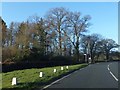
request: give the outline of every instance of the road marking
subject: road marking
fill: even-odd
[[[76,71],[72,73],[77,73],[79,71]]]
[[[115,80],[118,81],[118,80],[115,75],[111,72],[110,67],[110,65],[113,63],[110,63],[107,67],[107,68],[110,72],[110,73]]]
[[[82,68],[78,70],[83,70],[85,68]]]
[[[113,76],[116,81],[118,81],[118,80],[112,72],[110,70],[110,74]]]
[[[42,87],[44,88],[40,90],[43,90],[51,86],[61,80],[71,75],[73,73],[69,74],[55,81],[48,85],[44,87]]]
[[[41,89],[42,90],[43,90],[49,87],[63,79],[66,78],[74,73],[77,73],[79,71],[77,70],[78,71],[74,71],[74,72],[67,75],[57,80],[46,86]],[[80,70],[82,70],[86,67],[79,69]]]
[[[110,72],[109,66],[108,64],[107,68]]]

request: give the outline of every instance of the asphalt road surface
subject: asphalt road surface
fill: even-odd
[[[118,62],[103,62],[101,63],[91,64],[88,66],[84,68],[74,72],[71,74],[64,77],[63,78],[56,81],[49,85],[48,85],[45,87],[43,88],[47,88],[45,90],[49,89],[50,88],[118,88]]]

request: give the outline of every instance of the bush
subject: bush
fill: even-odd
[[[53,61],[62,61],[66,62],[67,60],[67,62],[72,60],[70,59],[72,58],[65,56],[56,56],[50,59]]]

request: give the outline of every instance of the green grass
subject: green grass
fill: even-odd
[[[62,72],[60,69],[61,66],[47,68],[37,69],[36,68],[30,69],[20,70],[4,73],[2,73],[2,90],[11,89],[17,89],[24,90],[22,89],[27,90],[32,90],[34,88],[41,88],[46,85],[59,78],[60,78],[65,75],[73,71],[81,68],[87,66],[87,64],[80,64],[76,65],[72,65],[68,67],[70,68],[67,70],[65,65],[64,67],[63,65],[64,69]],[[12,86],[11,83],[13,77],[17,77],[18,83],[18,85]],[[44,73],[42,78],[39,77],[39,73],[42,71]],[[53,73],[53,70],[54,68],[58,70],[57,71],[56,73]]]

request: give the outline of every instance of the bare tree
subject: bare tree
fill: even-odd
[[[7,32],[7,28],[6,24],[2,18],[0,16],[0,25],[1,27],[0,28],[2,31],[1,30],[2,34],[2,38],[1,36],[2,40],[2,46],[3,48],[6,42]]]
[[[94,57],[95,59],[96,54],[97,56],[99,52],[100,55],[101,51],[101,42],[100,41],[102,40],[102,36],[98,34],[93,34],[91,35],[83,36],[81,40],[81,46],[83,50],[84,53],[89,54],[89,57],[91,57],[93,64],[95,62]]]
[[[12,22],[11,21],[10,26],[8,30],[8,35],[7,39],[8,37],[8,43],[10,47],[13,43],[13,40],[14,36],[13,38],[14,26],[14,22]]]
[[[113,48],[118,48],[119,46],[114,40],[110,39],[103,39],[102,41],[101,39],[102,50],[104,51],[106,58],[106,60],[109,60],[109,56],[110,52]]]
[[[57,34],[58,32],[57,36],[58,34],[58,38],[57,41],[58,39],[59,51],[59,55],[62,55],[62,31],[64,27],[65,21],[66,23],[66,18],[65,18],[68,13],[68,12],[65,8],[61,7],[59,8],[54,8],[49,11],[46,16],[46,20],[49,30],[54,30]]]
[[[69,12],[69,15],[68,13],[67,18],[66,27],[64,31],[66,34],[66,35],[69,39],[74,47],[75,51],[75,54],[77,58],[75,59],[79,60],[79,56],[80,44],[80,37],[81,37],[83,32],[86,32],[90,24],[89,21],[91,18],[91,17],[87,15],[88,16],[84,16],[82,19],[80,12]]]

